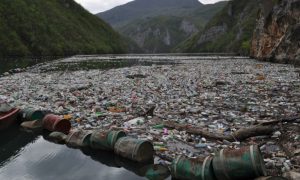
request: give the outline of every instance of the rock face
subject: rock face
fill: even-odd
[[[118,31],[125,36],[129,37],[131,39],[146,53],[161,53],[170,52],[171,49],[179,43],[190,36],[190,35],[199,31],[199,28],[190,20],[178,17],[160,16],[159,17],[151,18],[144,20],[135,21],[134,23],[124,27]]]
[[[209,21],[204,28],[204,29],[194,34],[190,37],[178,45],[174,50],[176,52],[220,52],[239,53],[245,55],[249,55],[250,51],[250,45],[251,39],[256,22],[258,8],[257,4],[263,0],[233,0],[228,2],[228,4]]]
[[[267,60],[275,62],[285,63],[300,64],[300,0],[285,0],[277,1],[267,0],[262,4],[262,8],[260,12],[257,21],[257,25],[253,37],[251,45],[251,56],[261,60]]]

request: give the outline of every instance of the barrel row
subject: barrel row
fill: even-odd
[[[231,149],[224,149],[219,152],[214,156],[209,156],[205,158],[201,158],[193,159],[182,156],[177,157],[172,163],[171,169],[172,177],[179,179],[196,180],[232,180],[249,179],[253,179],[257,178],[261,176],[266,176],[266,171],[263,159],[259,148],[255,145],[251,145],[238,149],[233,150]]]
[[[153,161],[154,153],[154,149],[152,143],[148,141],[136,139],[135,138],[127,137],[125,131],[116,131],[112,130],[106,131],[99,130],[93,131],[87,131],[77,130],[71,132],[67,135],[59,132],[53,132],[49,135],[50,139],[56,140],[59,144],[61,142],[66,144],[68,146],[74,148],[90,147],[91,149],[98,150],[113,151],[115,154],[133,161],[140,162],[144,163]]]
[[[43,128],[53,132],[48,136],[58,142],[67,144],[68,146],[77,148],[88,147],[98,150],[112,151],[116,154],[133,161],[140,162],[146,162],[153,161],[154,153],[154,149],[151,142],[127,137],[125,132],[121,131],[105,131],[101,130],[93,131],[84,131],[78,130],[70,132],[71,126],[70,122],[57,115],[37,110],[29,109],[22,110],[22,117],[25,122],[33,127],[34,123],[41,124]],[[266,177],[266,171],[261,153],[258,146],[252,145],[235,150],[229,149],[223,149],[214,156],[210,156],[203,158],[188,158],[184,156],[179,156],[172,161],[171,168],[171,173],[173,178],[185,180],[228,180],[253,179],[265,176],[261,179],[276,180],[284,179],[283,178],[277,177]]]
[[[86,131],[74,131],[70,132],[71,124],[69,120],[67,120],[60,116],[52,114],[49,112],[39,110],[29,109],[23,109],[21,112],[23,122],[21,126],[31,128],[35,126],[38,127],[42,126],[43,128],[53,132],[50,136],[57,141],[65,143],[71,147],[84,147],[88,146],[93,149],[105,150],[109,151],[113,151],[117,154],[128,159],[139,162],[145,162],[153,160],[154,155],[154,151],[153,146],[151,142],[127,137],[125,131],[92,131],[94,132]]]

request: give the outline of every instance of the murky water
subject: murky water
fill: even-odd
[[[140,55],[114,55],[92,56],[75,56],[68,58],[62,59],[48,63],[51,67],[47,66],[41,67],[43,72],[56,70],[59,71],[74,71],[79,70],[100,69],[107,70],[107,69],[127,67],[138,66],[164,65],[173,64],[180,64],[184,60],[194,60],[209,59],[218,60],[231,59],[235,56],[227,56],[221,54],[212,56],[209,56],[209,54],[162,54]],[[55,59],[59,59],[59,57],[41,57],[39,58],[12,58],[0,59],[0,75],[5,72],[18,68],[24,68],[32,66],[41,63],[51,61]]]
[[[144,177],[145,173],[145,170],[148,165],[135,163],[124,159],[109,152],[101,151],[93,151],[89,149],[79,150],[81,149],[71,149],[64,145],[55,144],[44,139],[43,135],[22,131],[17,127],[15,127],[0,133],[0,179],[3,180],[52,180],[56,179],[67,180],[93,180],[97,179],[114,180],[133,180],[148,179]]]
[[[57,57],[41,57],[39,58],[1,58],[0,61],[0,74],[5,73],[3,72],[7,72],[10,70],[18,68],[24,68],[40,63],[49,61],[55,59],[57,59]]]

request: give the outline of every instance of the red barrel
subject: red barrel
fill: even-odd
[[[71,124],[70,121],[66,120],[59,116],[52,114],[47,114],[43,119],[43,128],[48,130],[51,131],[55,131],[62,132],[66,134],[68,134],[71,128]]]

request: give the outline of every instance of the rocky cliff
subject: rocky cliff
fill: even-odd
[[[191,20],[183,18],[171,16],[160,16],[144,20],[139,20],[128,25],[118,30],[121,34],[128,37],[134,41],[144,52],[149,53],[163,53],[168,52],[175,46],[182,41],[190,36],[190,35],[199,31],[199,27],[194,24]]]
[[[257,25],[253,37],[251,45],[251,56],[261,60],[266,60],[283,63],[287,63],[300,64],[300,0],[281,0],[277,1],[271,0],[266,0],[263,4],[257,20]]]
[[[263,0],[232,0],[218,13],[208,22],[203,31],[201,31],[178,45],[174,50],[176,52],[231,52],[243,54],[248,55],[250,51],[250,43],[253,32],[255,25],[257,14],[259,8],[258,3]]]

